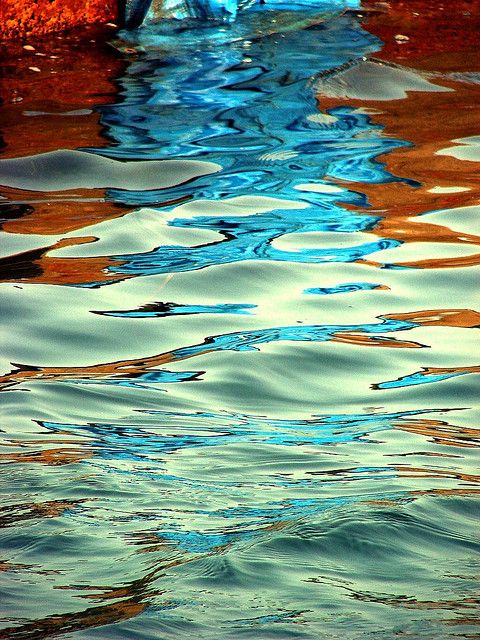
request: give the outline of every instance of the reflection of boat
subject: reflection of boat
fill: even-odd
[[[53,0],[27,3],[22,0],[2,0],[0,12],[0,41],[32,37],[88,25],[105,23],[112,21],[123,23],[130,29],[141,25],[145,18],[163,21],[166,18],[191,18],[210,21],[230,22],[235,19],[237,12],[252,7],[268,4],[268,8],[309,9],[314,8],[322,11],[336,11],[343,8],[359,8],[359,0],[299,0],[293,5],[282,4],[277,0],[237,0],[90,0],[86,2],[78,2],[74,0]]]
[[[297,0],[292,3],[286,3],[281,0],[123,0],[120,11],[123,18],[123,22],[127,28],[136,28],[146,22],[158,22],[172,19],[185,21],[186,20],[204,21],[229,24],[236,19],[237,13],[242,13],[247,10],[259,13],[281,10],[291,14],[297,11],[318,13],[333,12],[348,8],[360,8],[360,0]]]

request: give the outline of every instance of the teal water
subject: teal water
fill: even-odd
[[[116,45],[126,64],[113,102],[96,104],[106,146],[56,151],[0,159],[1,271],[3,346],[1,351],[2,449],[0,527],[1,639],[150,640],[195,637],[205,640],[355,638],[475,638],[479,634],[478,429],[478,243],[478,142],[474,115],[460,140],[449,138],[447,125],[431,127],[445,113],[459,120],[477,106],[479,69],[427,72],[375,58],[383,46],[351,12],[320,22],[298,12],[278,15],[279,27],[258,30],[254,17],[225,27],[203,27],[195,42],[190,31],[159,32],[155,24],[121,36]],[[59,212],[58,229],[43,233],[34,220],[41,204]],[[82,214],[108,203],[110,214],[83,225]],[[74,229],[62,228],[62,204],[74,202]],[[432,108],[428,140],[420,140],[425,102]],[[437,159],[451,158],[451,171]],[[22,234],[11,225],[24,220]]]

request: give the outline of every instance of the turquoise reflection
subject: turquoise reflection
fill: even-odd
[[[156,522],[155,535],[162,544],[171,545],[189,556],[222,552],[235,545],[253,542],[290,525],[308,522],[327,511],[374,500],[407,501],[412,499],[408,492],[388,489],[388,481],[398,478],[398,469],[388,465],[346,467],[309,473],[300,479],[278,471],[264,480],[209,478],[205,476],[201,481],[185,476],[173,475],[167,471],[170,456],[193,448],[220,447],[246,445],[282,447],[317,445],[341,446],[359,442],[367,446],[375,441],[369,436],[397,428],[424,414],[444,413],[442,409],[431,410],[426,409],[385,413],[323,415],[313,416],[309,419],[280,419],[224,412],[207,412],[183,413],[160,410],[142,412],[151,419],[143,426],[111,423],[73,424],[46,422],[38,423],[52,434],[67,434],[83,440],[96,457],[81,464],[96,467],[105,474],[107,463],[110,473],[163,483],[169,486],[188,487],[188,491],[215,494],[238,489],[243,493],[253,486],[258,491],[270,488],[300,488],[307,497],[269,500],[268,496],[252,505],[206,508],[200,503],[178,513],[173,509],[167,509],[163,514],[131,513],[129,519]],[[379,488],[377,492],[359,490],[357,484],[361,482],[378,482]],[[207,523],[214,521],[221,522],[219,527],[195,528],[193,522],[199,519]],[[324,497],[318,492],[326,492],[340,482],[344,491],[335,490],[335,497]],[[346,487],[352,481],[357,489],[353,495],[348,495]],[[126,467],[115,463],[130,463]]]
[[[179,304],[171,302],[157,302],[151,304],[145,305],[138,309],[132,310],[98,311],[92,311],[92,313],[105,316],[129,318],[148,318],[165,317],[173,315],[217,314],[225,314],[250,315],[251,311],[257,307],[253,304],[225,304],[203,305],[193,305]]]
[[[355,283],[342,283],[332,287],[320,287],[308,288],[304,290],[304,293],[318,295],[329,295],[343,293],[351,293],[357,291],[375,290],[384,287],[382,285],[364,282],[359,282]]]
[[[272,418],[224,412],[171,412],[163,410],[151,410],[141,412],[155,418],[155,422],[142,427],[126,424],[99,423],[85,424],[67,424],[43,421],[38,424],[53,432],[67,432],[85,439],[96,455],[104,459],[119,459],[135,461],[155,459],[156,464],[160,462],[158,456],[165,456],[187,448],[220,446],[245,442],[283,446],[297,446],[301,444],[330,445],[339,445],[359,440],[369,443],[369,434],[389,430],[414,416],[441,412],[445,410],[422,409],[389,413],[318,415],[305,420]],[[278,476],[276,482],[289,483],[288,479]],[[164,429],[169,435],[160,435]]]
[[[221,234],[223,240],[196,247],[165,245],[144,253],[110,255],[109,271],[120,276],[139,276],[191,271],[248,260],[262,260],[316,264],[357,261],[375,252],[400,246],[400,240],[380,239],[350,247],[304,249],[284,252],[273,245],[274,240],[288,233],[337,231],[351,233],[373,229],[380,217],[364,213],[368,203],[360,191],[337,188],[334,181],[363,183],[414,182],[392,176],[377,157],[411,143],[384,135],[382,126],[373,122],[368,112],[340,105],[321,111],[311,79],[344,67],[351,59],[360,59],[378,48],[378,41],[359,26],[354,19],[346,16],[305,30],[287,31],[279,39],[273,36],[241,42],[227,42],[220,48],[192,43],[165,44],[161,35],[146,30],[136,33],[131,44],[143,52],[131,62],[121,82],[121,102],[100,107],[102,124],[113,145],[99,152],[121,160],[197,158],[214,162],[224,168],[216,174],[168,189],[128,191],[109,189],[108,197],[131,206],[146,206],[167,213],[171,227],[208,229]],[[278,206],[267,212],[253,210],[250,215],[222,214],[222,203],[228,204],[231,197],[275,197]],[[193,207],[197,201],[217,202],[217,212],[211,217],[200,212],[182,219],[182,207],[158,206],[158,202],[189,198]],[[298,210],[289,205],[298,201]],[[80,286],[100,286],[94,282]],[[289,201],[285,209],[281,201]]]

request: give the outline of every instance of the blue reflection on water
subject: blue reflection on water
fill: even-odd
[[[105,316],[128,318],[149,318],[164,317],[172,315],[218,314],[226,314],[249,315],[251,310],[257,307],[253,304],[231,304],[197,305],[191,305],[172,303],[154,303],[138,309],[134,310],[100,311],[92,311],[92,313]]]
[[[373,290],[380,288],[382,288],[382,285],[364,282],[359,282],[355,283],[342,283],[332,287],[320,287],[308,288],[303,291],[307,294],[323,295],[327,295],[343,293],[351,293],[356,291]]]
[[[387,337],[381,334],[407,330],[420,326],[414,322],[389,318],[381,318],[381,323],[342,325],[311,325],[297,324],[288,326],[233,332],[207,337],[203,343],[178,348],[162,355],[168,356],[168,361],[178,361],[213,352],[227,351],[244,352],[258,351],[260,345],[281,341],[299,342],[354,341],[356,337],[366,337],[368,346],[377,346],[423,348],[428,346],[418,342],[406,342],[397,338]],[[196,371],[172,372],[165,369],[149,369],[148,360],[154,361],[160,356],[153,356],[141,362],[140,366],[134,367],[131,362],[125,372],[120,368],[110,377],[100,371],[92,378],[90,374],[77,378],[75,368],[70,369],[72,376],[68,375],[68,368],[62,379],[75,384],[105,384],[132,387],[160,383],[173,383],[196,380],[204,371]],[[80,367],[78,373],[82,372]]]
[[[136,206],[149,206],[169,214],[169,225],[184,228],[202,228],[222,233],[224,239],[198,247],[162,246],[144,253],[112,255],[111,274],[137,276],[189,271],[247,260],[266,260],[315,264],[357,261],[375,252],[401,245],[400,240],[382,239],[347,248],[317,248],[286,251],[271,245],[276,238],[288,233],[337,231],[347,233],[370,230],[379,221],[378,215],[365,213],[368,203],[362,193],[337,188],[327,192],[337,180],[360,183],[414,182],[391,175],[377,157],[411,143],[384,135],[382,125],[374,123],[369,114],[349,106],[337,106],[320,111],[311,78],[378,49],[378,41],[347,16],[307,30],[293,31],[244,43],[226,41],[222,47],[165,44],[161,35],[137,34],[134,43],[141,47],[143,38],[148,44],[138,60],[132,61],[121,83],[121,103],[100,107],[102,124],[114,144],[100,153],[123,159],[203,158],[223,166],[218,174],[166,190],[127,192],[112,188],[107,194],[112,200]],[[277,206],[270,211],[238,216],[222,213],[222,204],[237,196],[277,198]],[[217,202],[215,216],[197,214],[185,219],[171,207],[158,207],[158,202],[181,197]],[[299,209],[282,208],[282,200],[299,202]],[[80,284],[95,287],[102,283]]]
[[[137,467],[129,465],[128,469],[110,467],[110,472],[133,477],[137,476],[211,492],[223,491],[228,487],[240,487],[251,482],[247,478],[226,481],[222,479],[209,480],[207,476],[201,481],[167,473],[163,469],[169,455],[192,448],[215,447],[248,443],[273,446],[342,445],[356,441],[371,442],[370,434],[391,430],[412,418],[433,412],[427,409],[386,413],[322,415],[303,420],[278,419],[221,412],[174,413],[162,410],[141,412],[157,420],[141,426],[122,424],[66,424],[51,422],[40,422],[41,426],[53,433],[70,434],[85,441],[98,458],[108,461],[124,461],[143,463]],[[341,494],[334,497],[318,497],[318,490],[333,483],[356,481],[375,481],[388,487],[388,480],[398,477],[396,468],[388,466],[358,466],[327,472],[316,479],[314,475],[299,480],[279,472],[269,477],[264,487],[304,487],[312,497],[266,500],[262,506],[237,505],[225,508],[206,509],[199,505],[192,506],[191,516],[196,518],[221,519],[223,523],[220,529],[187,527],[175,522],[174,514],[165,520],[155,533],[160,541],[172,545],[189,554],[203,554],[218,553],[234,544],[250,542],[300,521],[305,522],[328,510],[370,500],[377,500],[383,496],[389,500],[409,500],[408,492],[385,490],[373,493]],[[148,520],[149,515],[133,514],[130,518]],[[255,486],[258,492],[263,483],[256,480]],[[89,466],[97,464],[90,460],[83,463]],[[158,520],[158,514],[152,514],[151,519]]]
[[[43,421],[39,424],[53,432],[69,432],[86,439],[98,456],[108,459],[146,460],[153,457],[158,461],[158,455],[167,455],[185,448],[220,446],[242,442],[252,442],[285,446],[297,446],[301,444],[342,444],[358,440],[368,441],[369,434],[388,430],[410,417],[442,411],[424,409],[386,413],[360,414],[333,414],[313,416],[309,419],[282,419],[217,412],[174,413],[163,410],[150,410],[141,412],[158,419],[144,427],[125,424],[100,423],[84,424],[67,424]],[[158,431],[166,430],[169,435],[159,435]],[[278,482],[289,482],[284,478],[279,478]]]

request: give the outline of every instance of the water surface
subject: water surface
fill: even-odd
[[[4,104],[6,141],[0,161],[2,340],[0,382],[2,404],[1,639],[143,639],[198,637],[206,640],[356,638],[472,638],[478,636],[478,390],[478,282],[480,255],[478,160],[480,60],[472,49],[445,46],[426,56],[398,44],[392,51],[373,33],[383,17],[362,18],[351,12],[322,21],[292,22],[260,37],[229,38],[215,26],[197,42],[155,32],[155,25],[116,41],[119,52],[97,49],[105,67],[104,84],[116,69],[115,87],[91,87],[75,98],[65,89],[47,102],[26,94],[25,105],[12,90]],[[62,55],[69,43],[48,40],[37,50]],[[58,136],[27,138],[36,130],[57,130]],[[474,17],[463,16],[462,29],[474,29]]]

